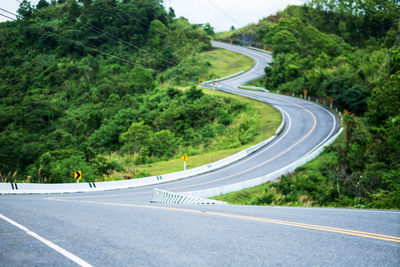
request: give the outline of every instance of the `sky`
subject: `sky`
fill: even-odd
[[[304,3],[304,0],[164,0],[164,4],[167,8],[172,7],[178,17],[182,16],[187,18],[192,23],[200,24],[209,23],[214,27],[216,32],[229,30],[231,26],[238,28],[254,23],[263,18],[282,10],[288,5],[300,5]],[[16,14],[19,4],[16,0],[0,0],[0,14],[2,14],[14,17],[13,15],[5,13],[1,8]],[[7,20],[7,18],[0,16],[0,22]],[[32,4],[36,5],[39,0],[31,0]]]

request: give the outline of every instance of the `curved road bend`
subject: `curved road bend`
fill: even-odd
[[[301,266],[317,265],[348,266],[400,266],[400,212],[396,211],[271,207],[223,205],[219,206],[195,205],[165,205],[149,203],[153,186],[124,190],[79,194],[53,195],[0,195],[0,266],[34,266],[38,265],[69,266],[113,266],[117,265],[124,266],[219,266],[223,265],[242,266],[296,265]],[[213,172],[187,179],[156,186],[162,189],[174,191],[198,190],[237,182],[267,174],[288,164],[303,156],[337,131],[338,127],[337,119],[331,113],[312,103],[289,97],[236,89],[239,84],[258,77],[269,58],[263,53],[219,43],[214,45],[234,50],[254,58],[256,62],[254,67],[243,75],[217,84],[222,90],[248,96],[281,108],[287,121],[284,131],[274,142],[239,162]]]

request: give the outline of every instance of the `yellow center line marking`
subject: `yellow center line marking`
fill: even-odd
[[[114,206],[129,207],[151,209],[171,211],[186,213],[221,217],[235,219],[265,223],[288,226],[307,229],[316,230],[327,232],[331,232],[340,234],[356,236],[387,241],[392,242],[400,243],[400,237],[366,232],[355,230],[340,228],[294,222],[250,216],[236,214],[217,212],[183,208],[179,208],[160,206],[123,203],[103,202],[92,201],[84,200],[76,201],[63,199],[53,198],[46,198],[50,200],[65,202],[77,202],[90,204],[103,205]]]

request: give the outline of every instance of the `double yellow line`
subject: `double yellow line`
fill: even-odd
[[[146,205],[123,203],[103,202],[84,200],[77,201],[68,199],[54,198],[47,198],[47,199],[56,201],[67,202],[76,202],[100,205],[116,206],[129,207],[151,209],[163,210],[202,215],[214,216],[235,219],[265,223],[288,226],[292,227],[303,228],[322,231],[327,232],[331,232],[341,234],[375,239],[392,242],[400,243],[400,237],[366,232],[348,229],[325,226],[309,224],[294,222],[272,219],[235,214],[192,209],[178,208],[162,206],[150,205]]]

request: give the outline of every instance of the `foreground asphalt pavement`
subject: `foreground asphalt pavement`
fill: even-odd
[[[0,266],[224,266],[385,266],[400,266],[400,211],[269,207],[222,205],[166,205],[150,203],[153,186],[139,188],[91,193],[47,195],[0,195]],[[339,127],[338,119],[335,115],[313,103],[294,98],[259,92],[239,90],[237,86],[263,74],[262,70],[271,57],[263,53],[214,42],[215,46],[231,49],[254,58],[256,63],[253,69],[242,75],[216,84],[218,89],[233,93],[245,95],[268,103],[282,109],[286,120],[285,129],[275,141],[245,159],[216,171],[191,178],[156,186],[162,189],[179,192],[197,190],[243,181],[273,172],[295,161],[321,145],[323,141],[336,133]]]

